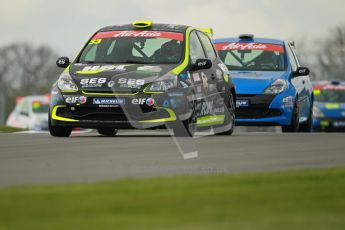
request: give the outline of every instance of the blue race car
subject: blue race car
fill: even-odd
[[[217,39],[213,41],[222,60],[228,68],[235,84],[237,93],[236,97],[236,124],[248,126],[281,126],[283,132],[311,132],[313,121],[312,111],[313,103],[313,93],[312,86],[309,76],[309,69],[301,66],[294,50],[294,45],[285,41],[272,39],[260,38],[256,38],[252,35],[241,35],[237,38],[229,38]]]
[[[345,131],[345,81],[322,81],[313,83],[314,93],[315,97],[315,101],[313,109],[313,117],[314,115],[313,124],[313,131]]]

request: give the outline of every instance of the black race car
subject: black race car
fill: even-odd
[[[199,130],[210,130],[220,134],[232,134],[234,127],[235,89],[226,67],[219,58],[210,40],[211,29],[199,29],[183,25],[153,24],[148,21],[137,21],[132,24],[111,26],[100,29],[91,37],[75,60],[71,64],[67,57],[62,57],[57,60],[58,67],[66,68],[52,88],[51,92],[52,96],[49,115],[49,129],[52,136],[61,137],[66,137],[70,135],[73,127],[96,128],[101,135],[114,136],[118,129],[131,129],[168,128],[174,130],[175,136],[190,136]]]

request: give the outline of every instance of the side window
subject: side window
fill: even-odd
[[[96,56],[97,46],[94,46],[86,53],[85,57],[85,61],[89,61],[91,62],[95,60]]]
[[[30,109],[30,105],[28,100],[25,100],[23,104],[23,111],[28,112],[29,114]]]
[[[212,44],[209,38],[209,37],[202,33],[198,32],[198,35],[206,52],[207,56],[207,58],[208,58],[212,61],[214,61],[215,60],[217,56]]]
[[[193,64],[197,62],[195,61],[198,59],[206,58],[203,48],[197,35],[195,31],[192,31],[190,34],[190,57]]]
[[[24,99],[22,100],[24,101],[22,101],[18,104],[16,108],[17,112],[29,112],[29,104],[28,100]]]
[[[286,45],[287,52],[289,57],[290,62],[292,66],[293,71],[295,71],[297,69],[298,65],[296,61],[295,57],[291,49],[290,45]]]

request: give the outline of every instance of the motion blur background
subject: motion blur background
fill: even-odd
[[[57,57],[64,56],[75,57],[88,38],[98,29],[107,25],[130,23],[135,20],[144,19],[162,23],[184,24],[203,27],[212,27],[215,33],[214,38],[222,37],[237,36],[242,33],[251,33],[259,37],[269,37],[285,39],[296,42],[296,48],[303,65],[310,67],[312,80],[325,79],[334,79],[345,80],[345,17],[344,12],[345,2],[341,0],[292,0],[288,1],[278,0],[219,0],[215,1],[203,0],[191,0],[187,1],[179,0],[100,0],[96,1],[86,0],[77,0],[73,1],[17,0],[7,1],[1,0],[0,29],[1,33],[0,54],[0,126],[4,123],[9,113],[14,107],[17,96],[48,93],[51,85],[55,81],[62,70],[57,68],[55,64]]]

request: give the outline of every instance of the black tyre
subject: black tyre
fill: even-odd
[[[103,135],[104,136],[116,136],[116,135],[118,131],[117,129],[113,128],[98,128],[97,130],[99,134]]]
[[[230,125],[230,129],[224,132],[216,133],[216,135],[232,135],[233,132],[235,127],[235,104],[234,97],[231,93],[229,99],[229,100],[227,108],[229,112],[230,113],[226,114],[226,121],[225,123]]]
[[[306,122],[302,124],[300,124],[299,131],[300,132],[305,132],[307,133],[312,132],[313,121],[313,117],[312,106],[309,112],[308,118]]]
[[[298,103],[296,103],[293,110],[293,114],[291,124],[287,126],[282,126],[282,132],[286,133],[289,132],[298,132],[299,128],[299,108],[297,104]]]
[[[72,131],[72,127],[58,126],[56,126],[52,125],[50,113],[50,111],[49,110],[49,114],[48,121],[49,131],[51,135],[51,136],[58,137],[68,137],[70,136]]]

